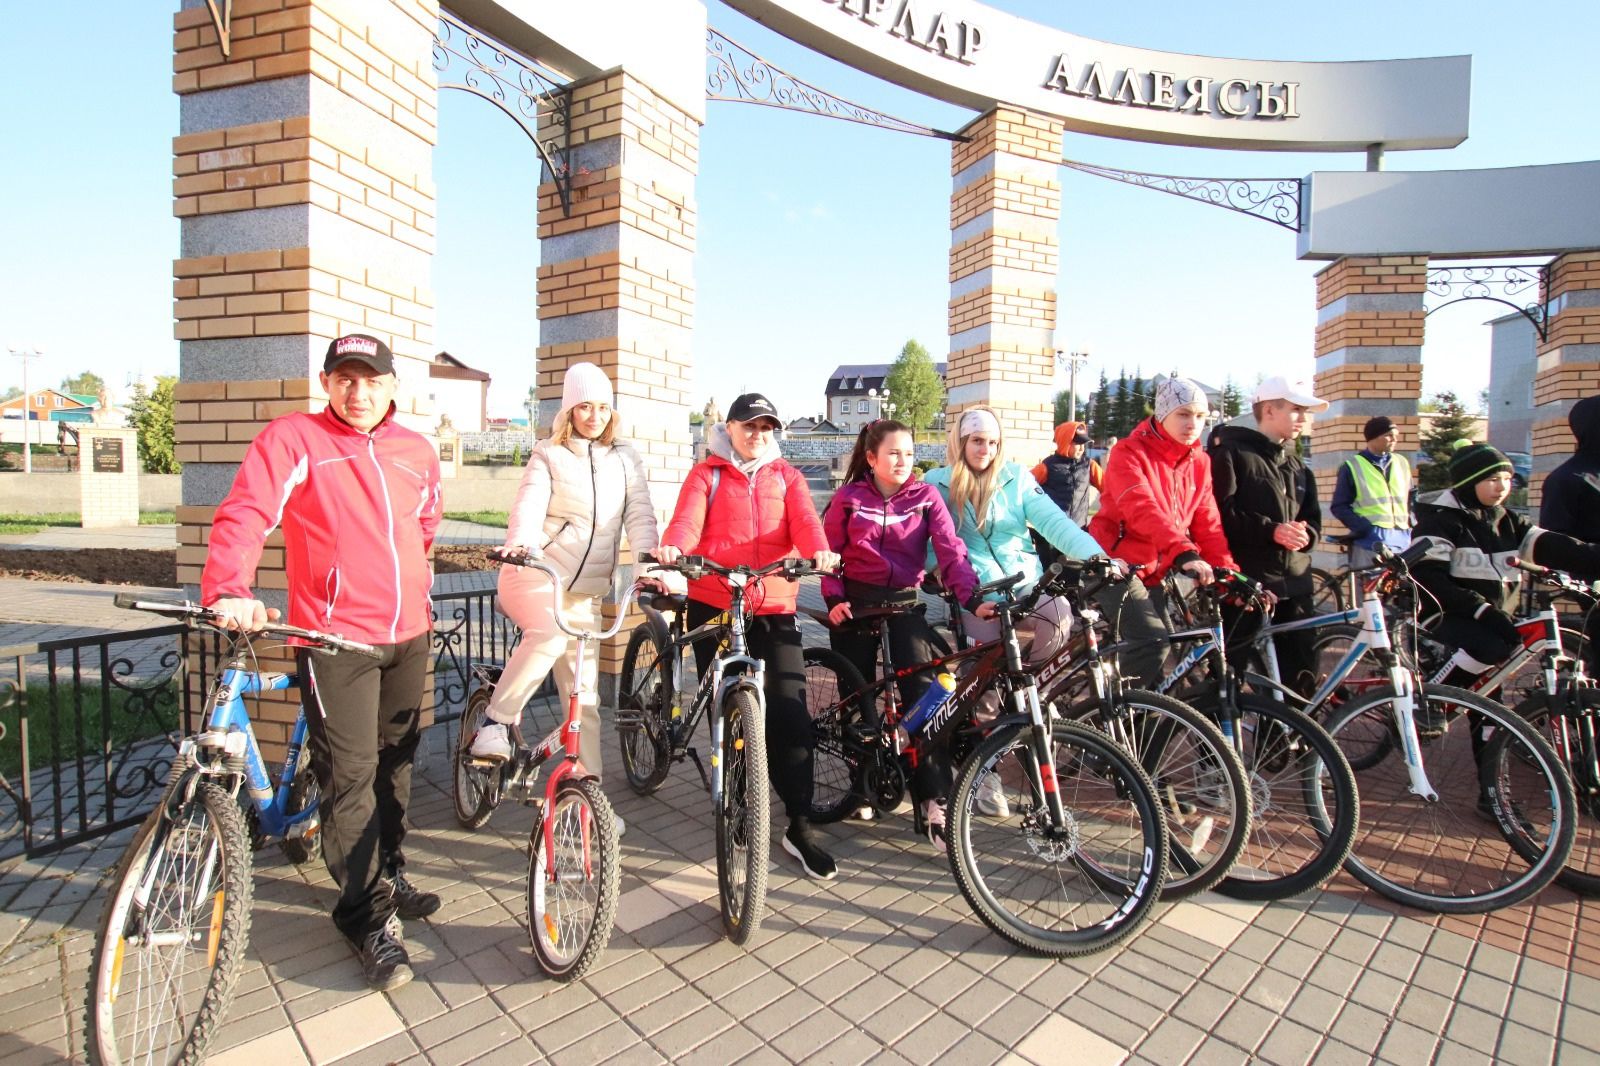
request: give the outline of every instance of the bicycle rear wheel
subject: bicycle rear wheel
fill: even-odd
[[[456,749],[454,754],[452,795],[455,814],[463,828],[475,830],[487,823],[498,803],[498,784],[500,769],[496,766],[483,765],[469,753],[474,736],[487,719],[487,710],[492,698],[492,689],[480,686],[469,698],[460,720]]]
[[[169,820],[166,801],[147,819],[128,848],[106,906],[93,953],[88,980],[86,1049],[90,1063],[200,1062],[229,1007],[247,946],[251,912],[251,855],[242,815],[233,798],[220,787],[204,782]]]
[[[1577,805],[1574,821],[1574,842],[1563,870],[1556,876],[1559,883],[1585,896],[1600,896],[1600,776],[1596,772],[1594,752],[1584,750],[1585,740],[1580,729],[1585,715],[1593,724],[1591,728],[1600,729],[1600,691],[1584,689],[1562,695],[1562,699],[1570,697],[1582,700],[1580,704],[1565,709],[1563,715],[1552,715],[1549,696],[1539,694],[1518,705],[1516,711],[1542,737],[1547,740],[1568,769],[1574,783]],[[1498,776],[1500,767],[1491,772]]]
[[[1335,874],[1350,850],[1359,825],[1360,803],[1355,776],[1332,738],[1308,716],[1269,697],[1239,696],[1239,742],[1252,793],[1251,835],[1239,860],[1217,889],[1234,898],[1257,901],[1289,898],[1320,886]]]
[[[1140,690],[1127,690],[1116,696],[1116,709],[1110,712],[1097,700],[1072,706],[1072,715],[1086,720],[1110,736],[1137,759],[1154,784],[1169,835],[1168,872],[1161,899],[1182,899],[1215,886],[1235,863],[1250,835],[1251,793],[1240,757],[1215,724],[1186,704],[1166,696]]]
[[[951,802],[950,864],[961,891],[982,921],[1007,941],[1045,956],[1076,956],[1103,949],[1128,936],[1141,924],[1160,895],[1167,864],[1166,829],[1149,779],[1136,762],[1106,735],[1080,724],[1056,721],[1051,728],[1051,764],[1067,821],[1054,827],[1031,759],[1032,727],[1026,723],[1000,727],[984,739],[962,765]],[[977,781],[985,775],[996,774],[1008,799],[1004,818],[980,813],[975,804]]]
[[[618,683],[618,705],[615,715],[615,724],[625,776],[630,787],[640,795],[652,794],[664,781],[670,768],[669,713],[677,694],[672,692],[662,655],[662,646],[658,635],[650,624],[640,624],[633,630],[623,657]]]
[[[538,964],[547,975],[564,982],[575,980],[588,971],[607,944],[613,928],[619,891],[619,858],[614,813],[604,793],[595,781],[568,777],[558,786],[552,809],[535,819],[530,839],[526,913],[530,938]],[[547,820],[551,829],[550,849],[545,846],[544,827]]]
[[[1400,903],[1438,913],[1483,913],[1527,899],[1547,885],[1562,869],[1573,843],[1575,800],[1571,783],[1548,744],[1520,717],[1493,701],[1459,688],[1429,685],[1424,696],[1434,713],[1448,721],[1444,735],[1422,742],[1418,753],[1436,801],[1414,794],[1402,749],[1391,744],[1389,756],[1358,774],[1364,822],[1345,867],[1362,882]],[[1363,750],[1393,730],[1395,694],[1380,693],[1335,713],[1328,730],[1342,749]],[[1483,727],[1494,731],[1480,764],[1471,733]]]
[[[818,823],[836,822],[868,801],[862,778],[866,753],[862,741],[877,732],[876,710],[868,704],[865,715],[860,705],[868,700],[845,700],[865,687],[858,671],[845,657],[829,649],[805,648],[806,700],[813,727],[813,795],[809,820]]]
[[[745,945],[756,933],[761,920],[766,891],[770,841],[770,796],[764,723],[756,697],[746,687],[731,693],[723,705],[724,724],[722,750],[718,753],[722,767],[722,796],[715,813],[720,906],[724,929],[732,942]]]
[[[291,816],[320,805],[320,788],[312,770],[309,750],[302,749],[292,782],[285,814]],[[300,835],[283,839],[280,844],[284,854],[294,865],[303,865],[320,857],[322,852],[320,813],[308,818],[299,829]]]
[[[1330,572],[1321,568],[1313,567],[1309,572],[1313,587],[1312,596],[1312,614],[1334,613],[1345,610],[1345,590],[1343,582],[1345,571]]]

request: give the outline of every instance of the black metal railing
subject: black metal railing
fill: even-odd
[[[196,729],[207,692],[228,650],[216,632],[165,624],[155,627],[52,640],[0,649],[0,857],[47,854],[138,822],[152,809],[167,780],[177,741]],[[467,701],[475,664],[502,662],[518,631],[513,623],[497,612],[493,588],[434,596],[434,719],[441,723],[458,719]]]

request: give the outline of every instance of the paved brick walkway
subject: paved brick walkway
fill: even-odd
[[[408,844],[416,877],[446,897],[439,918],[406,927],[419,978],[391,997],[364,990],[353,958],[326,923],[331,886],[320,865],[297,870],[271,849],[259,855],[255,921],[248,963],[214,1063],[535,1062],[820,1062],[1245,1063],[1600,1062],[1600,981],[1590,956],[1569,969],[1505,947],[1454,922],[1390,910],[1342,876],[1318,895],[1261,907],[1212,896],[1160,909],[1156,920],[1116,950],[1079,960],[1048,961],[1013,952],[972,917],[941,860],[910,834],[908,818],[828,830],[843,872],[832,884],[801,880],[785,857],[774,867],[764,928],[749,951],[723,941],[714,901],[714,849],[705,794],[691,767],[678,766],[656,797],[636,798],[617,777],[606,789],[625,820],[623,894],[616,932],[598,968],[576,985],[558,985],[537,972],[522,926],[527,812],[506,806],[477,834],[458,829],[451,810],[446,747],[452,728],[431,730],[413,805],[416,829]],[[11,1066],[82,1056],[82,991],[104,875],[129,833],[44,860],[0,865],[0,1060]],[[1574,900],[1552,889],[1534,906],[1502,912],[1511,923],[1537,930],[1549,915],[1576,913]]]

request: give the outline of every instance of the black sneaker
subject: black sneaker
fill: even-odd
[[[395,905],[395,911],[401,919],[412,920],[425,918],[438,911],[441,905],[441,898],[436,894],[423,891],[410,882],[401,869],[392,869],[380,877],[380,884],[390,895]]]
[[[807,876],[817,879],[830,880],[836,878],[837,866],[833,858],[816,845],[808,824],[798,820],[792,820],[782,839],[782,848],[798,860]]]
[[[396,932],[397,923],[392,920],[371,932],[355,947],[360,960],[364,976],[370,988],[384,992],[393,991],[410,982],[414,975],[409,963],[409,957]]]

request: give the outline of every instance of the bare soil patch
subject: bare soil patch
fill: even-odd
[[[150,587],[176,587],[176,551],[121,549],[36,550],[32,549],[0,549],[0,577],[45,581],[132,585]],[[485,557],[486,545],[439,545],[434,550],[434,568],[439,574],[496,569]]]

